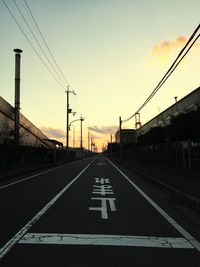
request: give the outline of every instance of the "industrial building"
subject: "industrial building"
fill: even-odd
[[[51,149],[55,148],[54,147],[54,143],[50,142],[47,136],[43,134],[41,130],[40,130],[24,116],[21,113],[20,116],[19,138],[19,140],[20,145],[22,145],[36,147],[41,147]],[[0,98],[0,144],[12,144],[14,141],[14,107],[11,105],[1,97]]]
[[[176,116],[181,113],[186,113],[190,111],[195,111],[199,109],[200,109],[200,87],[199,87],[193,91],[178,101],[177,100],[174,104],[146,123],[143,126],[136,130],[136,137],[137,137],[146,133],[152,128],[155,127],[160,127],[158,126],[164,127],[168,125],[170,125],[171,118]]]
[[[186,113],[190,111],[197,111],[200,107],[200,87],[199,87],[193,91],[178,101],[177,102],[177,98],[175,98],[175,103],[171,106],[149,121],[139,128],[135,130],[133,129],[122,129],[121,132],[121,136],[123,144],[132,144],[137,142],[137,138],[142,135],[145,134],[151,129],[155,127],[160,127],[158,126],[164,127],[171,124],[171,118],[176,116],[180,114],[181,113]],[[118,130],[115,135],[116,143],[120,143],[120,131]]]
[[[136,142],[136,130],[132,129],[122,129],[121,132],[121,137],[124,145],[127,144],[132,144]],[[120,143],[120,130],[118,130],[115,135],[115,137],[116,143]]]

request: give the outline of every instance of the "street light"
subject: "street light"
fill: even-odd
[[[66,128],[66,147],[68,150],[69,146],[69,115],[70,113],[74,115],[75,115],[75,112],[72,112],[72,109],[69,108],[69,93],[71,93],[75,95],[77,94],[73,91],[75,90],[71,91],[73,90],[69,90],[69,86],[67,86],[67,90],[65,92],[67,95],[67,121],[66,125],[67,123]]]
[[[82,145],[83,141],[82,143],[82,123],[84,120],[84,119],[81,114],[81,117],[78,119],[71,121],[68,127],[68,130],[70,130],[70,126],[73,125],[71,124],[77,121],[80,121],[81,123],[81,137],[80,144],[81,152],[83,147]]]
[[[75,126],[71,124],[73,123],[80,120],[81,119],[77,119],[72,121],[71,121],[69,125],[69,128],[68,128],[70,132],[70,127],[73,126],[73,147],[75,147]]]

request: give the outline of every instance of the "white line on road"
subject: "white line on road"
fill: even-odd
[[[44,233],[28,233],[18,242],[21,244],[36,244],[67,245],[77,245],[108,246],[118,246],[141,247],[165,248],[176,249],[194,249],[194,247],[189,243],[187,239],[183,238],[163,237],[141,236],[112,235],[78,234],[66,234]]]
[[[55,197],[38,212],[30,221],[13,236],[0,250],[0,260],[4,257],[15,244],[20,240],[35,223],[47,212],[49,208],[53,206],[53,205],[63,194],[88,168],[92,165],[95,160],[94,160],[84,168],[76,177],[59,192]]]
[[[25,178],[19,180],[2,186],[0,186],[0,190],[4,188],[12,186],[19,183],[33,178],[39,176],[50,172],[61,168],[69,166],[75,163],[77,163],[77,161],[73,162],[66,164],[50,169],[36,174]]]
[[[123,176],[147,201],[164,217],[170,224],[190,242],[192,246],[198,250],[200,253],[200,243],[189,233],[180,225],[171,217],[161,208],[148,196],[134,183],[133,182],[129,177],[125,174],[113,163],[108,159],[107,160],[109,163],[123,175]]]
[[[4,188],[9,187],[11,186],[19,183],[33,178],[47,173],[57,169],[63,168],[63,167],[67,165],[61,165],[63,166],[59,166],[46,171],[41,172],[31,176],[27,177],[11,183],[4,185],[0,187],[0,190]]]

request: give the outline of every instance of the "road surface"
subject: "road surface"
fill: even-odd
[[[0,266],[67,266],[108,267],[117,266],[124,267],[128,266],[149,267],[181,266],[200,267],[200,231],[198,223],[194,223],[175,210],[173,206],[159,200],[136,179],[129,171],[122,168],[103,156],[86,159],[36,174],[31,176],[0,183],[0,212],[1,216],[0,239]]]

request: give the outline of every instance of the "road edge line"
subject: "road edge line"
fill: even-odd
[[[47,212],[49,208],[53,206],[53,205],[63,194],[84,172],[92,165],[95,160],[92,161],[92,162],[87,165],[86,166],[78,175],[60,191],[57,195],[40,210],[31,220],[14,235],[1,249],[0,247],[0,260],[5,256],[16,243],[20,240],[35,223]]]
[[[115,169],[119,171],[122,175],[145,199],[161,214],[173,227],[187,239],[190,244],[200,252],[200,243],[188,232],[167,213],[146,194],[129,178],[126,174],[122,171],[111,161],[107,158],[106,159]]]
[[[79,161],[75,161],[65,164],[63,164],[59,166],[43,171],[32,175],[21,179],[17,181],[9,183],[5,185],[0,186],[0,190],[8,187],[19,183],[33,178],[47,173],[52,171],[66,167],[73,165]]]

